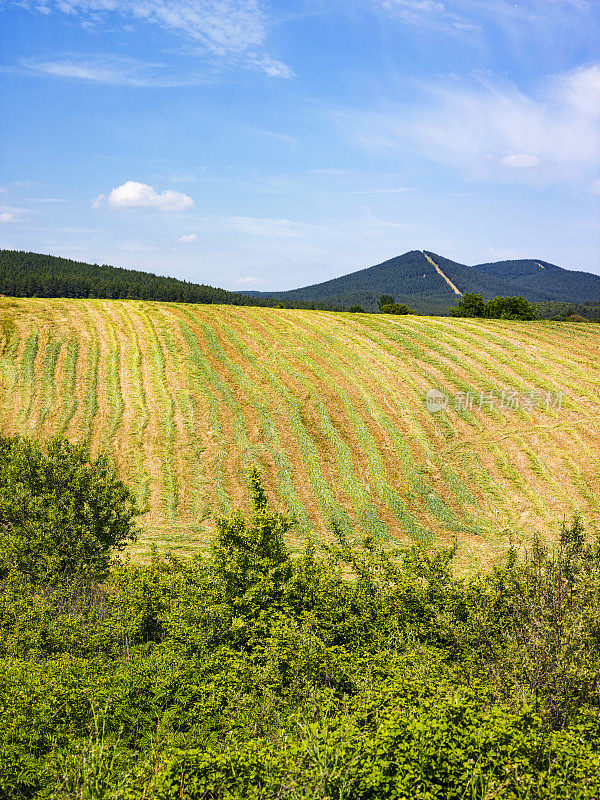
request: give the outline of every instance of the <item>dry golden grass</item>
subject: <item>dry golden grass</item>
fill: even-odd
[[[185,554],[206,546],[212,531],[207,514],[247,508],[245,472],[253,463],[259,466],[274,504],[298,517],[297,542],[310,530],[325,537],[332,515],[347,529],[399,541],[460,539],[462,566],[489,563],[515,541],[556,532],[561,519],[577,512],[594,525],[600,520],[600,325],[466,320],[115,301],[13,300],[0,301],[0,432],[50,437],[58,433],[89,442],[94,453],[107,449],[148,508],[134,555],[144,557],[152,543]],[[547,390],[564,392],[562,411],[479,409],[429,413],[424,398],[431,386],[455,395],[458,391]]]

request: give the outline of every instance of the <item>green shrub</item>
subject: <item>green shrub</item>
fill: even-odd
[[[133,495],[115,473],[103,455],[93,461],[86,446],[55,438],[46,448],[28,439],[1,437],[0,442],[0,573],[17,572],[27,576],[35,583],[50,584],[70,578],[100,579],[107,573],[113,553],[122,549],[135,538],[134,519],[138,513]]]
[[[533,320],[538,318],[535,306],[523,297],[498,297],[485,301],[481,295],[474,293],[466,292],[461,297],[456,306],[450,309],[450,316],[457,317],[498,319],[523,320]]]

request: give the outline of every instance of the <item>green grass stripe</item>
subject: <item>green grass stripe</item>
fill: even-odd
[[[106,304],[103,303],[100,308],[106,324],[105,326],[108,336],[108,346],[103,350],[105,365],[105,375],[107,400],[110,411],[106,430],[104,436],[107,442],[112,442],[122,421],[124,406],[120,378],[120,345],[115,332],[115,327],[106,309]]]
[[[515,360],[514,356],[487,344],[487,338],[482,336],[475,337],[463,330],[456,331],[455,327],[449,330],[441,323],[436,323],[435,327],[424,322],[417,322],[421,339],[428,349],[438,351],[460,368],[469,372],[476,380],[470,385],[457,386],[460,390],[485,391],[498,391],[506,386],[513,388],[523,388],[530,383],[531,373],[523,370],[515,369]],[[487,374],[483,379],[480,365],[484,367]],[[552,388],[542,381],[539,388]],[[444,339],[445,345],[438,344],[440,339]],[[522,383],[524,386],[516,386],[515,383]]]
[[[84,437],[84,441],[89,445],[91,441],[94,420],[98,412],[98,374],[100,359],[100,349],[98,339],[98,331],[89,318],[87,322],[90,340],[87,357],[86,370],[84,380],[84,390],[81,404],[82,408],[82,418],[79,430],[80,430]]]
[[[461,481],[457,481],[451,470],[449,470],[443,466],[443,460],[434,454],[431,456],[436,460],[441,471],[449,488],[456,493],[464,485]],[[480,471],[480,480],[475,483],[485,486],[488,492],[494,493],[494,485],[480,461],[477,461],[478,467]],[[490,527],[486,529],[476,523],[475,522],[472,532],[483,533],[490,533]],[[436,421],[446,415],[435,415]],[[473,498],[465,497],[466,500],[473,502]],[[475,478],[475,472],[471,471],[471,477]],[[499,415],[499,410],[494,415],[497,419]],[[496,493],[496,501],[501,500]],[[460,412],[462,417],[466,412]],[[466,464],[463,459],[463,466]]]
[[[17,390],[19,375],[19,365],[17,360],[21,339],[18,332],[12,332],[0,357],[0,375],[2,391],[0,398],[1,408],[11,415],[10,423],[13,424],[11,399]]]
[[[544,365],[546,379],[542,379],[537,371],[535,379],[530,371],[528,372],[517,367],[523,378],[524,383],[532,388],[537,388],[555,391],[561,388],[565,393],[562,413],[574,408],[589,421],[590,429],[594,429],[596,420],[595,415],[588,412],[575,401],[576,395],[581,395],[589,402],[590,406],[594,406],[598,399],[598,394],[587,388],[589,370],[585,371],[579,367],[574,371],[570,360],[548,367],[548,359],[545,360]],[[503,337],[502,342],[511,347],[513,360],[518,363],[522,347],[514,346]],[[515,414],[527,423],[537,419],[521,409]],[[543,418],[558,419],[558,410],[544,411],[542,413]],[[553,348],[552,355],[556,358],[557,348]],[[476,337],[472,337],[474,348],[477,343]],[[529,333],[534,329],[529,327],[524,330]]]
[[[150,495],[150,480],[146,465],[144,446],[144,438],[150,417],[146,399],[142,370],[142,356],[137,331],[132,322],[131,313],[135,313],[130,304],[120,303],[115,306],[115,311],[123,321],[127,329],[129,345],[126,353],[123,357],[129,379],[130,390],[127,397],[127,404],[133,409],[128,435],[133,440],[128,447],[127,455],[128,459],[128,469],[136,484],[137,495],[142,506],[147,506]]]
[[[415,331],[412,326],[384,325],[373,322],[369,325],[361,321],[361,325],[369,329],[368,338],[384,351],[406,361],[407,372],[402,374],[403,379],[408,374],[421,409],[425,407],[425,397],[422,389],[418,388],[412,373],[429,379],[431,387],[455,393],[459,391],[474,392],[491,388],[480,384],[481,373],[473,366],[468,363],[457,363],[458,356],[434,336],[429,337],[420,332]],[[461,417],[465,423],[477,429],[479,425],[476,415],[466,410],[461,412]],[[472,381],[466,380],[457,372],[443,362],[443,358],[456,363],[458,368],[468,374]],[[442,415],[437,415],[436,419],[431,421],[433,425],[446,426],[447,422]],[[444,385],[440,385],[440,379],[432,370],[441,373],[445,381]],[[430,350],[425,350],[426,345],[430,345]]]
[[[528,499],[532,505],[539,506],[539,496],[535,488],[528,483],[509,463],[507,454],[501,453],[497,460],[497,468],[506,480],[519,489]],[[494,496],[494,485],[486,471],[482,469],[479,481],[486,483],[488,493]],[[524,409],[520,409],[513,414],[522,421],[528,424],[531,420],[530,415]],[[485,412],[497,421],[502,413],[494,407],[494,410]],[[471,337],[467,336],[463,339],[469,343],[470,349],[475,352],[475,346],[480,342],[470,342]],[[488,360],[482,364],[488,372],[492,369],[492,362]],[[490,348],[485,347],[485,342],[477,352],[490,352]],[[544,382],[538,378],[534,386],[544,388]],[[556,485],[555,480],[549,480],[552,484]],[[496,495],[496,500],[501,499]]]
[[[336,462],[341,482],[346,494],[350,497],[355,509],[357,523],[364,533],[380,539],[389,537],[389,529],[387,525],[381,518],[377,509],[363,483],[358,478],[356,472],[357,468],[350,449],[339,434],[332,422],[324,404],[320,403],[318,409],[322,428],[327,438],[332,445],[336,455]]]
[[[359,379],[347,370],[344,370],[347,380],[355,384],[355,388],[367,395],[366,405],[369,416],[375,418],[388,435],[404,468],[405,474],[409,475],[409,484],[412,488],[412,496],[419,499],[421,503],[437,520],[450,529],[464,531],[466,526],[462,525],[453,510],[435,493],[433,485],[426,479],[422,468],[415,468],[413,460],[404,438],[381,408],[376,399]],[[430,538],[430,533],[417,523],[413,515],[408,515],[406,504],[394,491],[385,478],[380,453],[362,418],[346,395],[344,402],[346,412],[353,420],[358,437],[365,451],[376,466],[371,470],[375,478],[380,475],[378,493],[390,504],[403,525],[414,538]],[[378,383],[383,395],[387,387],[379,375],[373,375],[373,380]],[[470,526],[470,532],[483,532],[479,526]],[[472,495],[465,498],[472,500]]]
[[[341,387],[335,377],[336,371],[342,371],[341,360],[338,356],[339,342],[332,338],[328,343],[328,348],[324,352],[313,343],[313,350],[318,351],[319,357],[329,362],[332,368],[325,373],[315,360],[311,362],[311,371],[325,384],[334,384],[347,416],[352,421],[356,438],[369,462],[369,478],[366,482],[375,489],[376,493],[397,517],[401,521],[407,520],[407,511],[406,506],[387,481],[380,454],[371,433],[360,417],[348,395]],[[323,431],[335,450],[344,488],[352,500],[356,510],[359,524],[365,532],[380,537],[389,535],[388,525],[381,519],[368,491],[364,486],[365,480],[357,478],[357,471],[361,471],[360,465],[355,464],[352,453],[336,430],[324,406],[321,402],[318,406]],[[313,391],[318,392],[317,387],[312,383]],[[370,397],[371,405],[375,406],[374,399]],[[347,379],[351,380],[349,374],[344,370]],[[415,528],[413,519],[411,529]]]
[[[550,390],[557,388],[557,382],[568,385],[572,388],[577,384],[571,382],[572,369],[565,370],[565,361],[553,365],[548,359],[542,362],[540,358],[529,353],[524,341],[528,328],[523,329],[522,340],[518,342],[512,341],[505,336],[502,329],[489,324],[483,329],[484,336],[472,325],[466,324],[464,328],[464,338],[472,348],[476,348],[481,357],[488,355],[494,358],[501,359],[522,382],[522,386],[514,386],[515,389],[536,388]]]
[[[366,533],[381,539],[389,534],[388,526],[380,517],[379,513],[363,483],[357,476],[360,466],[355,464],[352,452],[334,425],[324,403],[318,402],[316,406],[320,421],[321,429],[327,440],[333,448],[336,458],[336,464],[342,488],[354,507],[355,511],[354,516],[357,525]],[[318,388],[307,376],[303,374],[303,383],[316,395],[320,394]],[[330,373],[324,381],[336,385],[337,394],[341,395],[341,390],[335,379],[335,373]],[[315,364],[311,364],[311,368],[314,374],[318,376],[319,371]],[[314,349],[316,346],[313,341],[310,346]]]
[[[37,385],[35,373],[35,361],[37,356],[38,350],[39,337],[37,333],[32,333],[27,338],[25,342],[25,346],[21,355],[20,370],[20,385],[21,409],[18,418],[18,423],[20,428],[25,427],[31,415],[31,410],[36,392]]]
[[[356,410],[353,402],[344,390],[337,386],[337,390],[346,414],[353,423],[356,437],[369,461],[369,484],[373,486],[384,504],[388,505],[409,535],[417,539],[430,538],[430,533],[423,528],[409,511],[407,506],[387,480],[380,453],[370,431]],[[376,417],[381,426],[385,429],[393,445],[401,444],[402,437],[397,428],[390,437],[391,421],[387,426],[381,424],[382,411],[377,401],[368,388],[368,382],[363,382],[360,377],[343,366],[344,360],[349,360],[360,370],[365,370],[365,363],[347,345],[343,353],[338,344],[339,339],[329,334],[321,328],[311,331],[310,341],[320,338],[325,340],[325,347],[313,347],[314,352],[323,360],[330,364],[331,371],[336,370],[344,375],[346,379],[363,398],[365,409],[370,417]],[[327,383],[329,370],[323,370],[317,362],[312,362],[311,369],[317,373],[322,381]],[[379,375],[370,374],[369,379],[383,387],[383,382]]]
[[[595,474],[592,487],[584,480],[581,471],[581,463],[577,460],[569,453],[562,451],[564,463],[569,467],[574,485],[578,488],[581,493],[588,501],[593,508],[600,510],[600,494],[598,491],[598,479],[600,476],[600,469],[598,466],[598,459],[595,455],[592,460],[596,467],[596,474]],[[569,432],[581,451],[585,449],[584,443],[578,431],[574,427]]]
[[[79,353],[79,339],[74,336],[69,339],[66,344],[66,352],[64,374],[62,385],[60,390],[62,411],[57,424],[57,434],[63,436],[78,407],[78,400],[76,394],[76,370]]]
[[[55,404],[56,392],[55,376],[56,368],[63,342],[54,340],[50,342],[46,349],[44,361],[44,367],[42,383],[43,403],[40,414],[39,425],[43,425],[48,414]]]
[[[481,381],[477,389],[474,385],[472,388],[473,391],[478,392],[478,390],[487,391],[494,391],[498,396],[498,386],[494,385],[486,376],[486,381]],[[502,419],[502,413],[497,405],[491,410],[486,410],[486,415],[488,415],[496,422]],[[529,422],[531,418],[526,411],[521,409],[511,412],[522,421]],[[488,372],[493,368],[489,361],[485,361],[482,365]],[[475,342],[469,342],[469,351],[475,352]],[[469,419],[468,412],[460,411],[461,417]],[[436,415],[436,421],[447,415],[444,414]],[[540,380],[540,388],[544,388],[543,384]],[[439,387],[443,389],[447,387]],[[468,340],[469,337],[464,337]],[[477,426],[480,427],[480,422]]]
[[[159,424],[163,439],[161,466],[165,509],[171,517],[176,516],[179,502],[179,490],[177,482],[177,474],[174,453],[175,436],[174,409],[174,402],[168,387],[165,358],[161,343],[151,318],[152,307],[145,303],[140,303],[136,310],[142,325],[147,334],[147,356],[152,366],[151,375],[152,384],[160,405]]]

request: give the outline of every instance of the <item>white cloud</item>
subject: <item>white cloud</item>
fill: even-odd
[[[270,77],[277,77],[287,79],[292,78],[294,74],[291,68],[283,62],[273,59],[268,56],[259,57],[255,56],[251,58],[251,63],[266,73]]]
[[[6,223],[17,222],[20,220],[15,215],[7,211],[2,211],[4,212],[0,212],[0,223]]]
[[[453,83],[421,85],[421,104],[413,108],[397,107],[386,111],[358,114],[354,111],[339,115],[338,120],[359,143],[370,148],[419,153],[437,162],[457,167],[478,178],[491,179],[507,179],[509,172],[513,180],[554,182],[561,181],[590,183],[600,168],[600,66],[593,66],[549,78],[537,93],[525,94],[512,84],[487,80],[464,86]],[[538,168],[505,170],[506,166]]]
[[[594,119],[600,119],[600,64],[591,67],[579,69],[567,75],[559,81],[558,95],[566,105],[572,108],[581,115]]]
[[[147,184],[135,181],[128,181],[110,191],[107,199],[104,195],[99,195],[92,203],[92,207],[99,208],[105,201],[114,208],[154,208],[164,211],[180,211],[190,208],[194,205],[193,199],[181,192],[173,190],[166,190],[160,193]]]
[[[501,163],[505,166],[512,168],[529,168],[538,166],[540,163],[540,159],[533,155],[521,154],[510,154],[501,159]]]
[[[185,234],[179,237],[178,241],[184,243],[191,243],[196,241],[197,239],[197,234]]]

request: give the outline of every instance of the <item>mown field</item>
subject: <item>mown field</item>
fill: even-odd
[[[534,532],[558,531],[559,521],[577,511],[594,524],[600,519],[600,326],[588,324],[467,320],[122,301],[48,300],[0,298],[0,432],[50,437],[58,433],[90,444],[93,454],[107,448],[148,510],[140,522],[143,532],[132,554],[146,555],[152,543],[185,554],[205,546],[211,535],[211,514],[248,507],[245,470],[257,463],[275,506],[298,517],[296,536],[300,541],[309,530],[326,537],[331,516],[347,529],[402,541],[429,540],[445,543],[457,537],[461,545],[459,561],[464,567],[488,563],[514,542],[524,541]],[[562,409],[544,407],[543,394],[534,410],[478,407],[480,391],[500,396],[501,390],[564,392]],[[431,386],[450,393],[474,392],[473,409],[429,413],[424,397]]]

